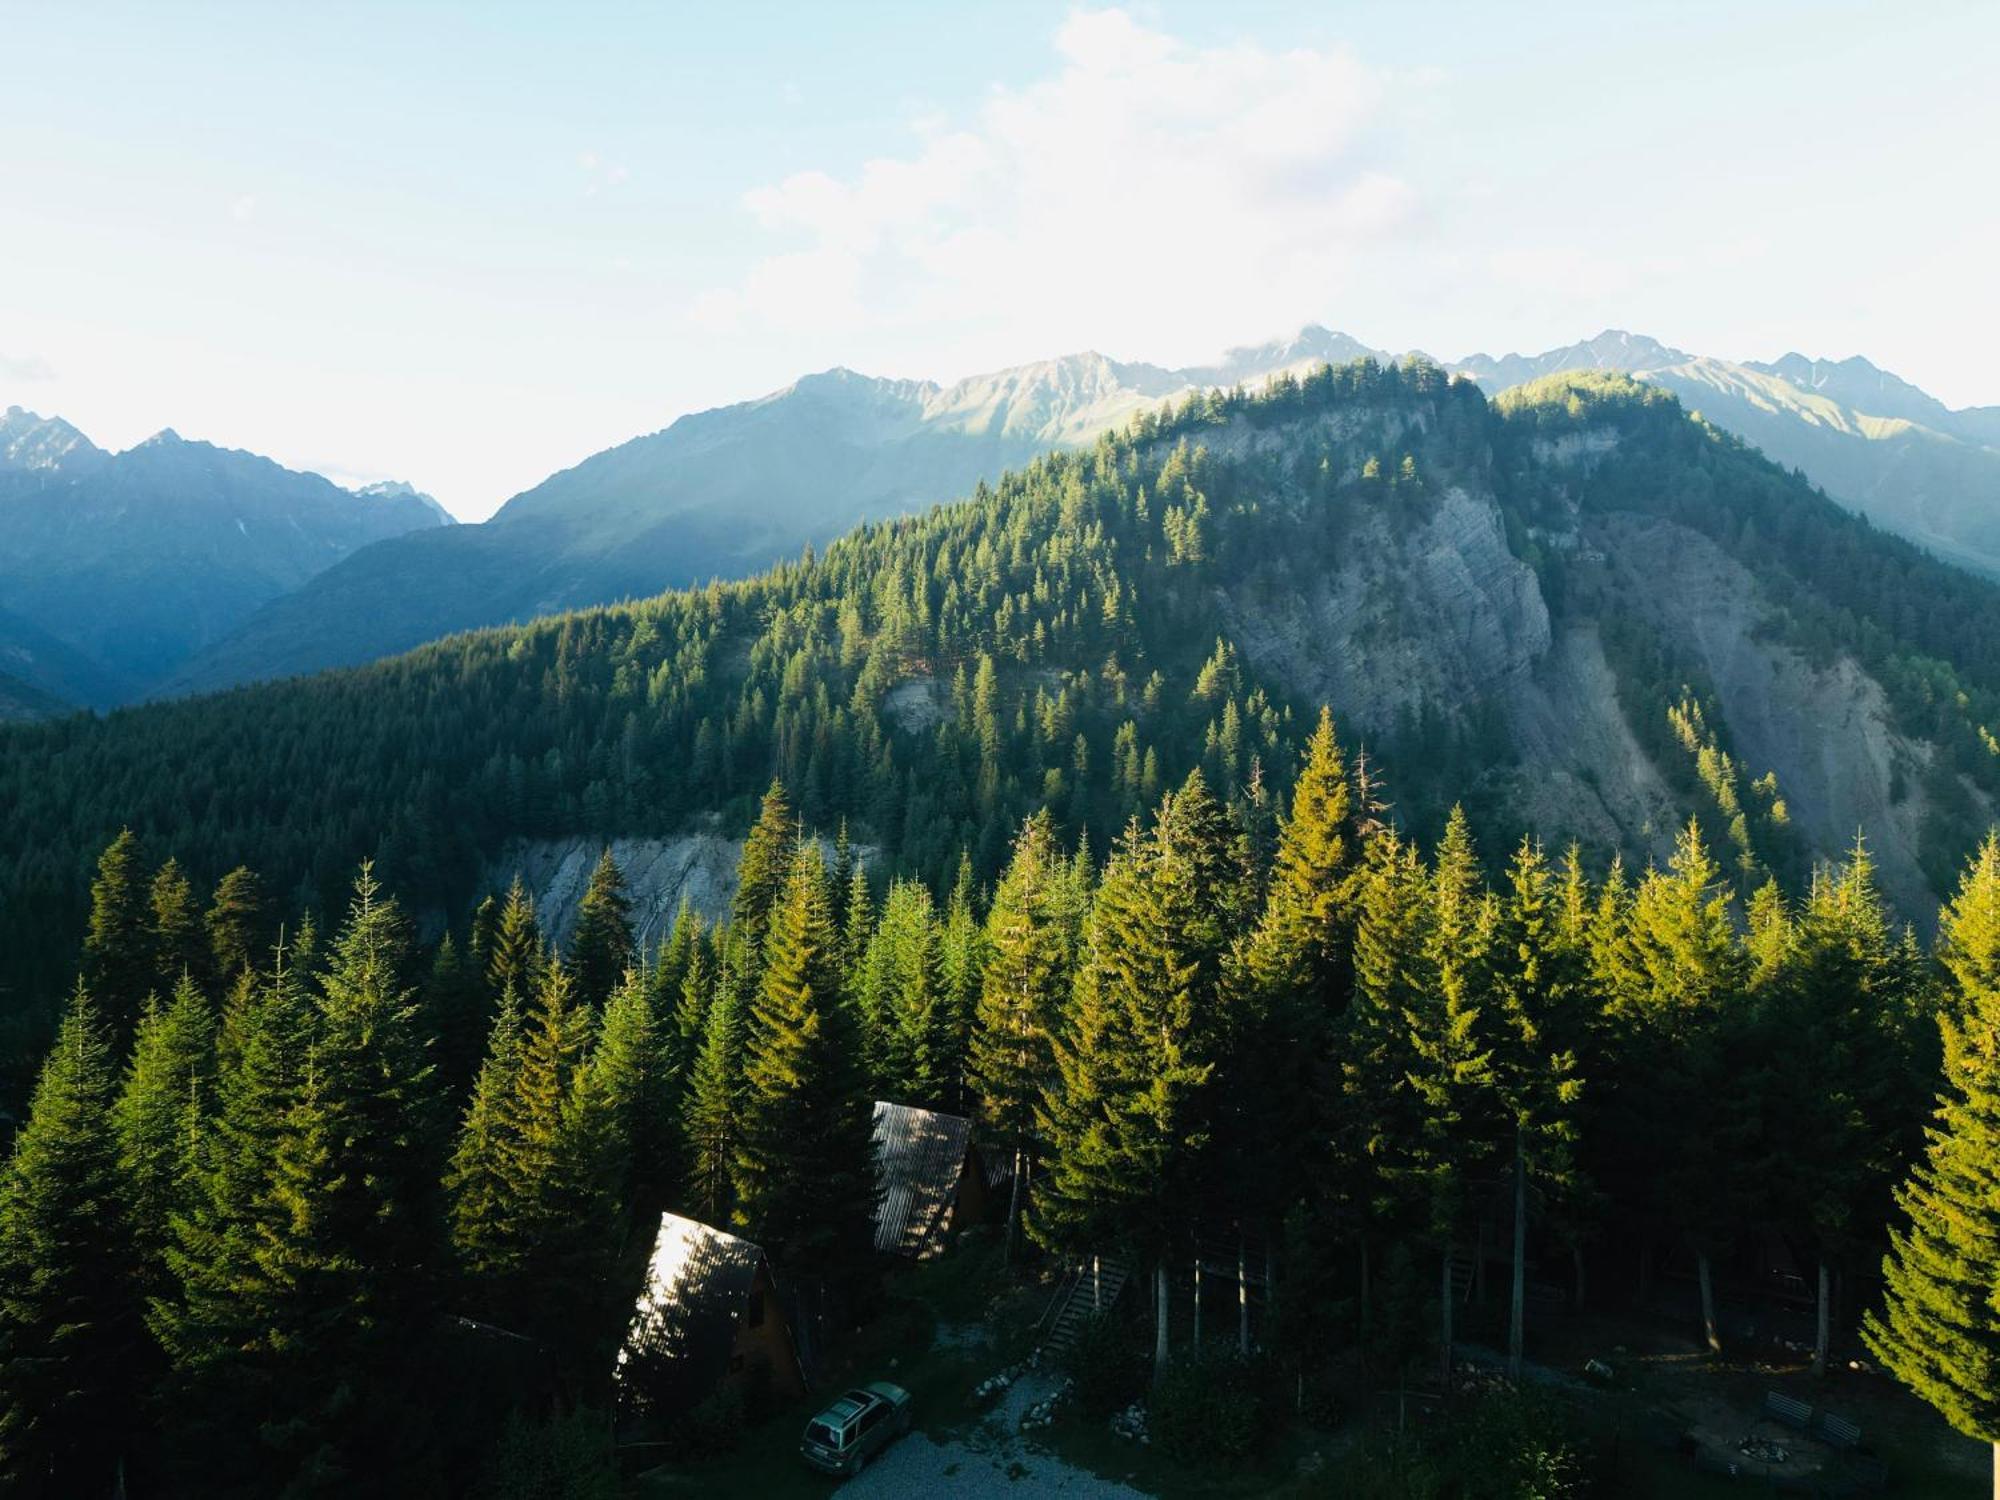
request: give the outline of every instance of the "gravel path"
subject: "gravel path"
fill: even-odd
[[[1019,1500],[1044,1493],[1082,1500],[1145,1500],[1144,1493],[1036,1451],[1020,1440],[1018,1422],[1028,1407],[1052,1392],[1056,1383],[1051,1376],[1030,1374],[1017,1381],[979,1427],[966,1437],[938,1441],[919,1431],[897,1440],[860,1475],[833,1492],[843,1500],[932,1500],[936,1496],[969,1497],[973,1500]]]

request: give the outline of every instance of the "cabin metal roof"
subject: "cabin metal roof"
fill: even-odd
[[[874,1106],[873,1129],[881,1190],[876,1216],[875,1246],[883,1253],[917,1256],[926,1248],[956,1194],[969,1146],[970,1124],[965,1118],[878,1100]]]
[[[740,1320],[746,1315],[753,1286],[766,1264],[764,1251],[749,1241],[682,1216],[663,1213],[644,1287],[637,1301],[617,1363],[616,1377],[622,1391],[640,1406],[672,1414],[688,1408],[711,1392],[728,1372]],[[776,1305],[767,1308],[765,1316],[781,1316]]]

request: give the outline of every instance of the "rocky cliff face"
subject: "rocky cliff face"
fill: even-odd
[[[1399,524],[1379,510],[1361,518],[1343,544],[1339,566],[1305,590],[1279,599],[1242,592],[1221,600],[1234,638],[1249,662],[1309,703],[1331,704],[1349,743],[1377,741],[1415,714],[1497,709],[1506,726],[1509,759],[1482,772],[1513,816],[1555,848],[1570,840],[1663,860],[1678,825],[1693,813],[1719,838],[1716,807],[1678,793],[1633,732],[1630,712],[1666,713],[1669,704],[1624,704],[1596,622],[1585,611],[1553,612],[1533,569],[1511,550],[1499,501],[1469,478],[1432,499],[1420,525]],[[1922,913],[1935,901],[1919,863],[1919,833],[1927,809],[1920,784],[1932,747],[1895,732],[1881,686],[1850,658],[1815,665],[1766,629],[1771,607],[1756,580],[1703,536],[1658,519],[1615,515],[1578,519],[1539,540],[1608,574],[1608,594],[1656,629],[1714,690],[1715,710],[1746,780],[1774,772],[1797,833],[1814,856],[1837,860],[1864,828],[1887,894],[1903,911]],[[1590,429],[1535,446],[1537,462],[1586,468],[1617,448],[1614,434]]]
[[[574,928],[592,871],[602,851],[608,846],[625,879],[634,934],[646,948],[664,939],[682,905],[712,921],[726,918],[737,884],[744,842],[705,831],[674,836],[603,839],[583,837],[513,841],[487,869],[485,885],[500,892],[518,875],[535,901],[537,914],[545,933],[559,945],[566,944]],[[865,863],[873,859],[874,849],[858,846],[855,854]],[[822,855],[831,863],[832,846],[823,844]]]

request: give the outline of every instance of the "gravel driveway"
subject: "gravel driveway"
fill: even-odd
[[[1011,1386],[974,1437],[939,1441],[915,1431],[896,1441],[859,1476],[833,1492],[843,1500],[932,1500],[939,1496],[970,1497],[974,1500],[1021,1500],[1046,1493],[1084,1500],[1146,1500],[1144,1493],[1031,1449],[1019,1436],[1018,1419],[1027,1408],[1054,1390],[1052,1377],[1028,1374]]]

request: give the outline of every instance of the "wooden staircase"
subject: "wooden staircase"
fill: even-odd
[[[1462,1305],[1470,1305],[1476,1277],[1477,1262],[1474,1253],[1463,1248],[1453,1247],[1451,1264],[1451,1283],[1454,1299]]]
[[[1039,1325],[1044,1329],[1041,1347],[1047,1357],[1059,1360],[1072,1347],[1080,1331],[1091,1318],[1112,1309],[1130,1275],[1124,1262],[1110,1257],[1098,1256],[1083,1258],[1058,1287]]]

